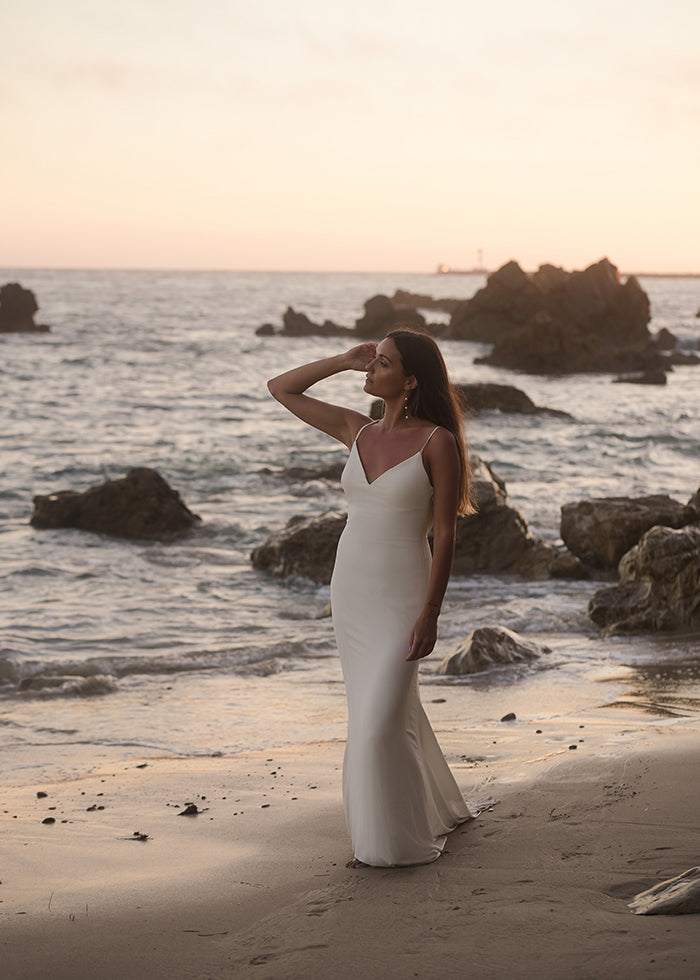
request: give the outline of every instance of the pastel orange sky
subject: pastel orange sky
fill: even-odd
[[[440,261],[463,268],[475,264],[479,248],[490,269],[513,257],[528,269],[546,261],[578,269],[606,255],[624,271],[699,271],[700,175],[700,4],[695,0],[501,0],[496,5],[458,0],[269,0],[262,2],[159,0],[21,0],[3,11],[3,67],[0,93],[3,209],[0,266],[149,268],[432,271]]]

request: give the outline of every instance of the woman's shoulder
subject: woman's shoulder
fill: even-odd
[[[439,444],[447,444],[456,442],[453,434],[450,430],[443,426],[430,421],[426,421],[423,427],[430,443],[435,442]]]

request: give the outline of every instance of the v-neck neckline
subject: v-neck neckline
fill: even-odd
[[[379,480],[388,473],[419,455],[422,454],[424,446],[413,454],[397,462],[383,471],[370,481],[367,475],[364,464],[361,457],[358,444],[356,439],[353,445],[367,486],[373,486]]]
[[[378,419],[366,424],[360,428],[355,437],[352,448],[355,450],[367,487],[371,487],[386,474],[407,462],[422,454],[428,443],[439,426],[436,425],[430,432],[420,448],[417,451],[394,464],[383,471],[370,481],[367,474],[359,449],[359,437],[363,431],[373,425],[377,424]],[[425,466],[421,466],[427,478],[429,479]]]

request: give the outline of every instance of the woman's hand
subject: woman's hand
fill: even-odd
[[[406,659],[409,662],[418,660],[428,656],[432,651],[435,645],[437,637],[437,627],[438,611],[432,607],[426,607],[420,615],[413,628],[410,639],[409,654]]]
[[[377,342],[367,342],[352,348],[346,352],[343,356],[347,369],[361,371],[365,371],[376,355]]]

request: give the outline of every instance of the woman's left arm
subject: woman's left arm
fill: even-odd
[[[408,661],[419,660],[429,655],[433,650],[437,637],[437,623],[451,571],[454,554],[457,513],[459,504],[460,462],[454,438],[448,430],[440,428],[433,436],[424,451],[424,459],[433,487],[433,557],[426,602],[412,630]]]

